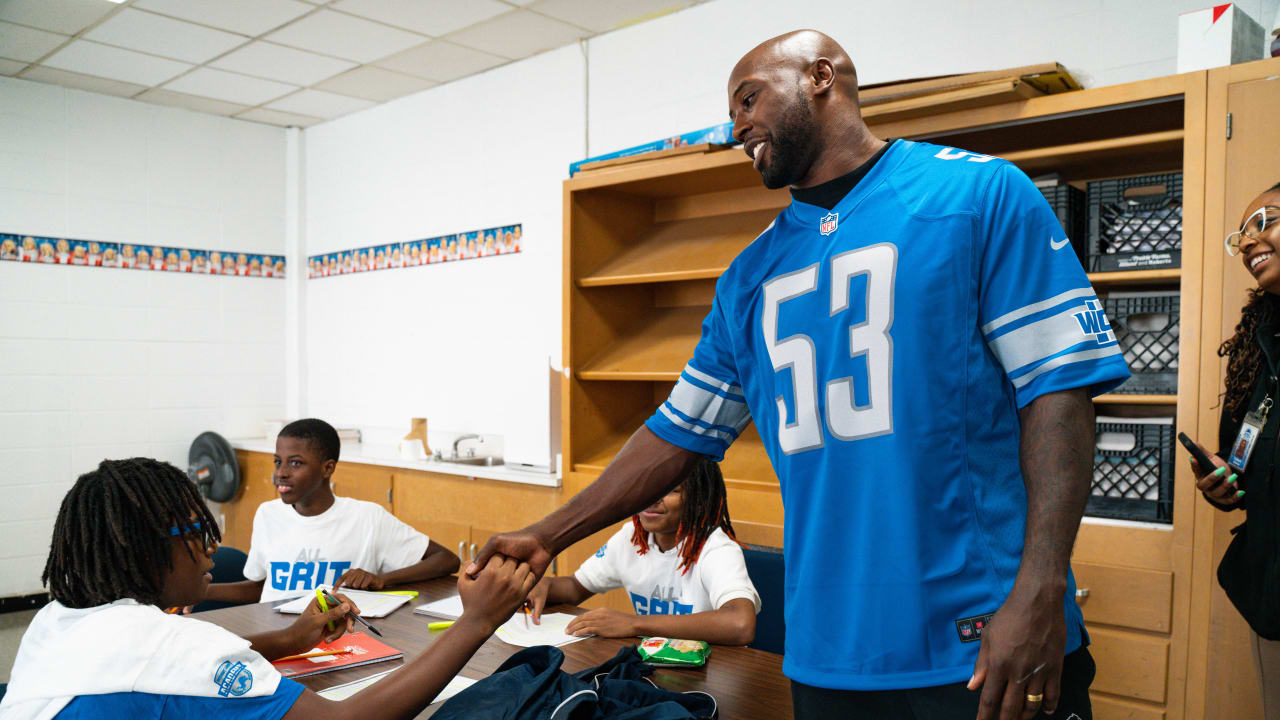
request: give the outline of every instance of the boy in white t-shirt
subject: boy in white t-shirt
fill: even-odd
[[[321,419],[304,419],[289,424],[277,435],[273,481],[281,498],[260,504],[255,516],[249,553],[244,569],[245,581],[211,585],[206,599],[241,603],[264,602],[303,595],[321,585],[372,590],[450,575],[460,567],[458,557],[374,503],[335,496],[329,483],[339,457],[340,441],[335,429]]]
[[[635,611],[635,616],[608,609],[595,609],[572,620],[567,627],[569,634],[609,637],[654,636],[698,640],[727,645],[747,645],[754,639],[756,615],[760,609],[760,598],[748,575],[741,547],[735,539],[728,512],[725,486],[717,463],[702,456],[675,490],[636,516],[569,577],[543,578],[530,594],[528,601],[535,624],[548,604],[579,604],[593,595],[621,587],[626,589]]]

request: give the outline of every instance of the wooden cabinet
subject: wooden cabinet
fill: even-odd
[[[241,486],[234,500],[221,504],[224,523],[222,544],[248,552],[251,540],[253,519],[259,505],[278,496],[271,479],[274,471],[272,454],[242,451],[236,453],[241,475]]]
[[[388,511],[392,511],[392,474],[389,468],[360,464],[339,462],[331,479],[331,486],[335,495],[372,502],[380,505]]]

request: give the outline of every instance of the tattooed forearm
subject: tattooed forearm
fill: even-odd
[[[1082,388],[1048,394],[1037,398],[1020,412],[1021,427],[1020,462],[1028,499],[1027,522],[1022,561],[1017,583],[1034,583],[1041,587],[1064,588],[1071,550],[1090,491],[1094,445],[1094,409],[1087,389]]]

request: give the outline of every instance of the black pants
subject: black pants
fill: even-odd
[[[906,690],[884,691],[855,691],[823,689],[802,684],[791,680],[794,717],[799,720],[974,720],[977,716],[981,690],[969,691],[964,683]],[[1093,720],[1088,690],[1094,678],[1096,667],[1087,649],[1083,647],[1064,658],[1058,710],[1051,716],[1039,712],[1034,720]]]

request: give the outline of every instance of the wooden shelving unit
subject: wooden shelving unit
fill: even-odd
[[[765,191],[744,153],[737,149],[641,161],[580,174],[564,183],[564,362],[562,443],[567,495],[586,486],[607,466],[633,432],[664,401],[699,338],[701,321],[711,304],[715,279],[790,199],[785,191]],[[1183,268],[1089,274],[1099,292],[1167,288],[1179,291],[1182,311],[1178,395],[1105,394],[1095,401],[1104,414],[1167,415],[1202,440],[1216,435],[1220,364],[1214,351],[1229,328],[1220,302],[1241,279],[1225,280],[1219,241],[1249,197],[1273,182],[1277,143],[1271,139],[1234,152],[1224,138],[1227,107],[1246,108],[1247,90],[1280,73],[1280,60],[972,108],[869,115],[876,135],[922,140],[1009,159],[1031,175],[1055,172],[1077,188],[1094,179],[1173,171],[1183,172]],[[1172,526],[1086,522],[1080,529],[1072,562],[1080,585],[1091,590],[1082,604],[1099,673],[1092,689],[1097,720],[1190,720],[1256,717],[1256,702],[1239,697],[1255,692],[1240,621],[1213,583],[1213,569],[1227,538],[1228,520],[1201,502],[1181,450],[1177,452]],[[784,520],[776,481],[761,439],[750,427],[731,449],[722,466],[729,485],[731,510],[749,542],[778,542]],[[1238,187],[1225,159],[1262,168],[1248,189]],[[601,533],[566,552],[566,566],[586,558],[605,537]],[[1229,650],[1220,652],[1211,628],[1233,627]],[[1265,126],[1277,101],[1269,97],[1251,110]]]

